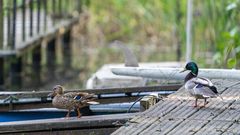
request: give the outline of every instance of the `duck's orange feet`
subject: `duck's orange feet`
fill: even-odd
[[[83,116],[81,114],[77,116],[77,118],[81,118]]]

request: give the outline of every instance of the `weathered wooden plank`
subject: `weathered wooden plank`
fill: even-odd
[[[144,135],[148,134],[155,135],[162,134],[166,134],[171,131],[171,130],[175,128],[175,126],[179,124],[179,123],[183,121],[181,120],[174,119],[176,120],[170,119],[161,119],[157,121],[148,128],[140,133],[140,135]]]
[[[232,124],[234,122],[224,121],[218,121],[212,120],[212,121],[199,130],[197,131],[195,135],[220,135],[224,133]]]
[[[239,135],[240,133],[240,124],[237,122],[236,122],[228,128],[222,135]]]
[[[159,117],[163,117],[170,113],[176,109],[179,107],[177,106],[179,106],[184,102],[181,102],[177,100],[168,100],[164,101],[163,105],[162,108],[160,104],[160,107],[158,107],[153,111],[148,114],[145,114],[149,116]],[[164,104],[165,103],[166,101],[166,104]]]
[[[212,100],[214,101],[210,101],[206,106],[206,107],[199,109],[199,111],[192,115],[189,119],[202,120],[211,120],[216,117],[220,114],[226,109],[224,108],[227,108],[231,102],[227,103],[224,103],[220,100]]]
[[[130,128],[135,126],[135,124],[140,123],[142,119],[142,116],[140,115],[136,115],[135,117],[125,123],[125,125],[120,127],[120,128],[111,134],[111,135],[115,135],[124,134],[122,133],[126,131],[124,130],[130,129]]]
[[[219,102],[213,102],[209,104],[207,104],[206,108],[202,108],[198,110],[200,111],[195,112],[194,114],[187,118],[183,118],[186,119],[186,120],[181,123],[174,128],[169,134],[193,134],[209,123],[209,120],[211,120],[216,117],[224,111],[223,109],[229,105],[225,104],[224,104],[218,101]],[[180,116],[176,116],[173,118],[177,118]],[[180,114],[181,116],[181,113]]]
[[[46,100],[48,101],[36,101],[21,103],[4,104],[0,104],[0,111],[19,110],[26,109],[31,109],[48,108],[53,108],[52,104],[50,100]],[[96,101],[102,104],[119,103],[129,102],[133,102],[137,100],[139,97],[140,96],[137,96],[133,97],[122,97],[106,98],[96,99]]]
[[[187,135],[193,134],[203,127],[206,122],[207,124],[207,121],[197,120],[185,120],[183,121],[172,129],[171,131],[166,134],[171,135],[182,134]]]
[[[141,122],[135,123],[134,122],[134,126],[131,126],[127,128],[125,128],[124,132],[120,133],[122,134],[131,135],[135,135],[141,133],[143,131],[153,123],[159,119],[156,117],[151,117],[141,116],[139,120]]]
[[[76,129],[66,130],[52,131],[48,131],[28,132],[16,133],[4,134],[7,135],[108,135],[115,131],[115,130],[119,128],[117,127],[113,128],[109,127],[109,128],[108,127],[104,128],[99,128],[83,129]]]
[[[14,133],[4,134],[7,135],[108,135],[115,131],[115,130],[119,128],[118,127],[110,128],[112,127],[107,128],[109,127],[104,128],[103,126],[103,128],[99,128],[83,129],[78,129],[64,130],[52,131],[48,131],[26,132],[18,133]]]
[[[222,109],[224,109],[223,113],[222,113],[215,118],[215,120],[223,120],[234,121],[238,121],[240,118],[240,112],[239,114],[240,110],[240,103],[239,101],[235,101],[231,103],[226,107]]]
[[[66,130],[79,129],[84,130],[82,129],[101,128],[115,128],[121,126],[115,123],[124,123],[131,118],[132,118],[137,114],[130,114],[118,114],[108,115],[88,116],[84,116],[79,119],[80,118],[72,118],[72,117],[68,119],[63,118],[53,119],[36,120],[28,121],[8,122],[0,123],[0,132],[3,133],[13,133],[36,132],[40,132],[49,131],[47,132],[56,131],[62,131]]]
[[[182,104],[178,105],[178,107],[173,110],[166,115],[165,114],[165,118],[176,119],[176,118],[179,119],[185,119],[192,115],[194,113],[198,111],[199,110],[198,108],[194,108],[190,105],[192,105],[192,102],[188,101],[184,102]]]
[[[239,99],[240,92],[238,88],[240,85],[239,81],[227,80],[216,80],[212,81],[216,84],[224,100],[219,99],[221,98],[208,99],[209,102],[204,108],[202,107],[195,108],[190,105],[194,103],[194,98],[188,98],[188,95],[185,96],[186,93],[183,87],[175,93],[162,100],[154,106],[144,112],[140,113],[141,116],[146,118],[139,118],[140,123],[129,123],[128,128],[124,127],[119,128],[119,129],[113,133],[122,134],[134,134],[134,133],[143,135],[146,134],[150,134],[154,135],[161,134],[202,134],[210,135],[221,134],[235,134],[235,133],[239,134],[239,130],[240,124],[239,125],[240,115],[239,111],[240,106]],[[155,120],[149,124],[146,122],[148,117]],[[199,105],[203,104],[203,101],[200,100]]]
[[[98,94],[108,94],[125,93],[143,92],[166,91],[174,91],[178,89],[181,85],[177,84],[173,84],[175,85],[166,85],[154,86],[136,87],[118,88],[113,88],[95,89],[81,89],[69,90],[65,90],[65,92],[86,92]],[[0,92],[0,99],[4,99],[11,95],[15,96],[19,98],[34,98],[47,97],[47,95],[52,91],[47,91],[44,90],[40,91],[35,91],[31,92],[27,91],[19,92]]]
[[[137,116],[127,122],[125,122],[127,123],[118,130],[112,133],[112,135],[126,134],[126,131],[127,133],[130,129],[135,128],[136,128],[137,125],[143,121],[141,120],[143,120],[146,118],[141,116],[143,115],[135,115]]]

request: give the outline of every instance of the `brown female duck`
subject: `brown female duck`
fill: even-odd
[[[67,117],[71,116],[70,115],[71,110],[76,109],[78,114],[78,118],[80,118],[81,117],[80,108],[87,106],[91,104],[97,104],[99,103],[92,100],[96,99],[96,95],[83,92],[69,92],[64,94],[64,89],[61,85],[57,85],[53,88],[53,92],[48,95],[52,97],[52,103],[54,107],[61,109],[67,109],[68,111],[68,112],[66,116]]]

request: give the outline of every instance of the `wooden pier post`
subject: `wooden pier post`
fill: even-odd
[[[4,30],[3,28],[4,26],[3,27],[4,23],[4,19],[3,21],[4,17],[2,16],[4,16],[3,1],[4,0],[0,0],[0,47],[2,50],[4,42],[3,43],[4,36],[3,38],[4,34]]]
[[[55,77],[56,63],[56,39],[54,38],[50,40],[47,45],[47,62],[48,74],[50,78],[51,78]]]
[[[156,104],[157,102],[157,97],[156,96],[148,95],[149,96],[144,96],[140,101],[140,111],[142,112],[148,109],[152,106]]]
[[[39,45],[33,49],[32,58],[32,66],[33,80],[34,86],[39,86],[41,83],[41,45]]]
[[[4,12],[3,5],[3,3],[4,5],[3,0],[0,0],[0,49],[3,49],[4,43],[4,39],[3,41],[4,37],[4,19],[3,15],[4,17]],[[0,59],[0,89],[2,89],[4,84],[4,59],[2,56]]]
[[[10,80],[11,88],[21,88],[22,84],[22,79],[21,75],[22,71],[22,58],[20,57],[14,56],[12,59],[10,66]]]
[[[63,44],[63,50],[62,48],[63,52],[63,60],[64,68],[68,69],[71,68],[72,59],[70,58],[72,57],[71,54],[71,43],[70,45],[71,39],[71,30],[67,31],[63,36],[63,42],[62,46]]]
[[[4,59],[2,56],[0,59],[0,90],[4,89],[4,70],[5,72],[4,67]]]

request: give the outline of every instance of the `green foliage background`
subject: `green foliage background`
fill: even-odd
[[[179,56],[181,61],[185,59],[185,51],[186,35],[185,30],[187,6],[187,0],[126,0],[106,0],[102,1],[94,0],[89,0],[90,4],[85,8],[90,15],[89,32],[93,33],[98,31],[95,37],[100,37],[104,39],[104,43],[109,43],[115,40],[120,40],[132,45],[136,48],[139,46],[144,46],[144,50],[147,50],[150,54],[149,59],[141,59],[144,61],[161,61],[176,60]],[[193,29],[192,33],[193,39],[192,38],[193,50],[193,60],[198,61],[202,66],[236,68],[240,66],[240,62],[239,27],[239,20],[240,18],[239,13],[240,5],[239,0],[203,0],[199,1],[195,0],[193,3]],[[176,52],[179,44],[182,55],[178,56]],[[140,56],[142,53],[138,53]]]

